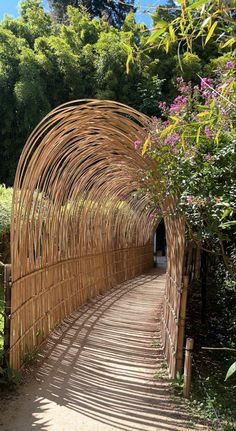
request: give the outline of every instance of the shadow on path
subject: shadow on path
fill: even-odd
[[[41,354],[40,364],[35,373],[35,379],[26,384],[20,389],[19,396],[5,404],[5,412],[1,414],[0,429],[6,431],[26,431],[30,430],[43,431],[159,431],[195,430],[207,429],[198,425],[191,427],[188,414],[182,405],[178,406],[170,397],[167,380],[154,381],[153,376],[163,362],[162,349],[152,347],[152,341],[160,339],[159,328],[159,319],[165,279],[164,270],[160,269],[124,283],[86,305],[66,319],[58,330],[54,331],[48,340]]]

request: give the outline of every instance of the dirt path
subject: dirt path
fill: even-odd
[[[182,405],[171,400],[167,380],[154,380],[153,376],[163,362],[163,356],[160,348],[152,348],[152,342],[159,338],[158,327],[158,316],[160,316],[160,304],[164,286],[164,276],[160,271],[152,274],[138,277],[134,280],[124,283],[103,296],[91,302],[68,318],[59,329],[52,334],[41,355],[42,363],[37,369],[34,377],[20,388],[17,395],[10,400],[3,400],[0,421],[0,431],[125,431],[165,431],[208,430],[199,424],[191,425],[189,414]]]

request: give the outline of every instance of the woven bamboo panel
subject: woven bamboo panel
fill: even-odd
[[[181,371],[182,363],[182,357],[183,341],[179,342],[179,332],[181,323],[180,314],[183,286],[183,268],[185,245],[185,227],[184,220],[179,217],[175,214],[175,199],[168,198],[165,203],[168,208],[168,215],[164,218],[166,231],[167,253],[167,263],[166,282],[162,314],[162,338],[164,351],[169,367],[170,377],[175,378],[177,371]]]
[[[148,193],[143,191],[140,181],[140,171],[148,168],[149,161],[135,151],[133,144],[136,140],[144,141],[150,122],[149,118],[124,105],[109,101],[83,100],[70,102],[57,108],[44,118],[29,137],[20,159],[15,179],[11,227],[12,282],[10,361],[12,367],[19,368],[27,355],[47,337],[48,333],[60,323],[64,317],[75,310],[91,298],[116,284],[139,274],[152,265],[151,241],[156,222],[154,216],[155,208]]]

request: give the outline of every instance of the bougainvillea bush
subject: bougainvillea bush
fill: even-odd
[[[175,195],[177,199],[177,211],[185,217],[188,233],[191,239],[212,253],[221,257],[224,264],[231,273],[235,273],[235,251],[233,245],[233,236],[235,240],[236,188],[235,180],[236,178],[235,133],[233,128],[235,112],[235,87],[234,74],[235,62],[226,60],[224,65],[216,70],[216,80],[205,77],[199,77],[199,85],[184,82],[182,77],[177,78],[177,86],[179,94],[168,107],[165,102],[160,103],[163,118],[153,118],[151,130],[145,143],[135,144],[136,150],[155,161],[154,168],[145,175],[146,187],[150,190],[157,201],[169,195]]]

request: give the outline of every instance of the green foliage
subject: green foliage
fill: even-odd
[[[236,362],[234,362],[229,368],[226,375],[225,380],[226,380],[232,376],[236,371]]]
[[[8,367],[4,368],[6,367],[2,368],[0,365],[0,390],[12,390],[16,388],[20,383],[22,379],[22,377],[20,373],[16,370]]]
[[[38,355],[38,352],[36,348],[35,349],[31,351],[27,348],[27,350],[24,356],[24,358],[23,362],[26,367],[36,364]],[[38,335],[39,337],[39,334]]]
[[[154,339],[151,344],[151,347],[156,348],[160,348],[161,346],[161,344],[159,340],[156,340]]]
[[[232,129],[233,117],[227,108],[231,100],[223,97],[227,94],[230,98],[232,81],[226,73],[223,81],[217,87],[218,96],[214,91],[214,83],[210,84],[211,90],[208,86],[206,79],[202,81],[201,86],[193,88],[181,81],[182,94],[173,101],[169,109],[164,106],[164,114],[168,117],[168,121],[154,120],[150,143],[144,143],[142,153],[148,153],[156,163],[156,169],[149,173],[149,179],[146,186],[152,191],[155,198],[163,199],[167,193],[178,197],[178,209],[185,218],[190,238],[196,243],[200,243],[212,253],[221,256],[226,267],[231,272],[235,272],[235,261],[231,248],[231,242],[235,236],[234,221],[236,212],[235,201],[235,164],[236,160],[235,149],[235,135]]]
[[[91,17],[96,17],[101,18],[105,21],[112,25],[117,27],[121,27],[127,15],[134,10],[134,0],[124,0],[121,2],[119,2],[112,0],[50,0],[49,1],[50,8],[54,16],[58,22],[65,22],[67,18],[67,10],[68,6],[72,6],[83,10],[84,9],[88,12]]]
[[[192,53],[200,41],[205,48],[213,38],[219,41],[219,48],[230,48],[235,44],[236,40],[234,33],[235,4],[234,0],[230,0],[225,3],[214,0],[199,0],[188,2],[185,0],[178,0],[179,8],[179,12],[177,16],[173,16],[171,20],[155,19],[155,28],[152,34],[147,41],[149,45],[154,43],[159,47],[163,47],[167,53],[171,46],[178,43],[179,47],[179,53],[181,48]]]
[[[162,362],[161,364],[160,362],[159,369],[155,372],[154,377],[155,380],[160,380],[164,379],[168,377],[168,375],[167,371],[168,367],[166,362]]]
[[[159,78],[158,68],[162,67],[161,73],[165,76],[165,72],[168,68],[159,61],[153,60],[153,54],[136,55],[135,63],[130,65],[130,74],[126,73],[125,65],[130,42],[135,43],[137,47],[144,46],[147,36],[143,25],[136,24],[134,19],[130,16],[126,19],[122,29],[118,30],[101,19],[92,18],[83,10],[70,6],[67,11],[67,20],[65,24],[56,24],[51,15],[45,12],[39,0],[23,0],[20,5],[21,16],[15,19],[6,16],[0,24],[0,106],[1,114],[0,143],[1,147],[0,170],[0,181],[12,186],[16,167],[23,146],[31,131],[43,117],[47,113],[56,106],[71,99],[90,98],[107,98],[126,103],[151,115],[155,115],[162,85],[167,86],[171,79],[171,74],[165,82]]]
[[[11,211],[12,195],[13,192],[12,188],[6,188],[4,185],[0,185],[0,237],[4,234],[9,233],[10,227],[10,215]]]
[[[176,374],[176,375],[175,379],[172,379],[170,383],[171,389],[172,389],[174,394],[177,395],[183,394],[182,393],[184,385],[184,375],[182,374],[178,371]]]

